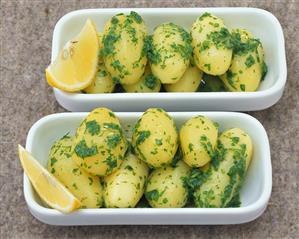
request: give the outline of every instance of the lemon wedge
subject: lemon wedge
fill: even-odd
[[[65,187],[41,165],[38,162],[33,156],[20,145],[18,147],[19,157],[23,168],[25,172],[32,184],[38,194],[41,198],[43,200],[51,207],[60,211],[64,213],[69,213],[80,207],[80,201],[68,191],[69,190]]]
[[[80,33],[75,38],[68,42],[66,44],[60,52],[57,58],[51,64],[46,70],[46,78],[48,83],[52,86],[68,92],[73,92],[81,90],[85,88],[92,83],[92,82],[97,70],[98,61],[99,45],[99,41],[97,32],[94,24],[92,20],[88,19]]]

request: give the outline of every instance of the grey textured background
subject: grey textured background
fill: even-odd
[[[177,0],[143,1],[108,1],[88,1],[70,0],[61,2],[56,0],[46,1],[25,1],[1,0],[0,38],[1,42],[0,89],[0,117],[1,121],[0,142],[0,238],[84,238],[194,238],[299,238],[298,224],[299,204],[298,184],[299,138],[299,100],[298,96],[299,86],[298,43],[299,37],[298,33],[299,1],[285,1],[281,0],[263,1],[227,1],[221,0],[211,1],[181,1]],[[268,208],[260,218],[248,224],[224,226],[105,226],[83,227],[56,227],[43,224],[32,217],[27,208],[24,199],[22,189],[22,171],[17,156],[17,143],[24,145],[27,133],[32,124],[41,117],[52,113],[65,111],[56,102],[51,89],[46,83],[44,77],[44,70],[50,61],[51,43],[53,28],[58,19],[69,11],[82,8],[127,7],[207,7],[210,6],[239,6],[258,7],[270,11],[280,20],[285,34],[288,69],[288,80],[283,97],[275,106],[263,111],[249,113],[262,122],[266,129],[271,143],[273,172],[273,192]]]

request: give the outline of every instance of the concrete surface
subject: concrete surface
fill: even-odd
[[[55,0],[47,1],[25,1],[1,0],[0,29],[1,52],[0,79],[0,112],[1,124],[0,153],[0,238],[140,238],[299,238],[298,222],[299,206],[298,182],[299,140],[299,100],[298,96],[299,88],[298,77],[299,73],[298,34],[299,1],[285,1],[281,0],[263,1],[226,1],[222,0],[208,1],[167,0],[155,1],[131,1],[127,0],[117,1],[81,1],[77,0],[59,1]],[[268,208],[260,218],[252,222],[241,225],[219,226],[104,226],[82,227],[56,227],[43,224],[32,217],[27,208],[24,199],[22,189],[22,171],[17,156],[17,143],[25,144],[26,135],[31,125],[41,117],[52,113],[65,111],[57,103],[50,87],[45,83],[44,70],[50,61],[51,42],[54,25],[60,17],[70,11],[81,8],[122,7],[206,7],[208,6],[238,6],[259,7],[272,12],[280,20],[285,34],[288,69],[288,80],[283,97],[275,106],[263,111],[249,113],[262,122],[266,129],[271,143],[273,172],[273,192]]]

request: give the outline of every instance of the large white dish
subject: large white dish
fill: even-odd
[[[31,185],[26,175],[24,173],[24,193],[27,204],[30,211],[37,219],[45,223],[59,225],[93,225],[116,224],[233,224],[244,223],[255,219],[261,215],[265,209],[271,194],[272,184],[272,173],[269,142],[265,130],[259,121],[249,115],[241,113],[225,112],[177,112],[175,113],[170,113],[179,128],[188,119],[199,114],[204,115],[219,123],[220,127],[220,131],[234,127],[239,127],[246,131],[252,138],[254,149],[253,157],[241,192],[241,200],[242,204],[240,208],[181,208],[175,209],[167,208],[163,209],[153,208],[101,209],[82,209],[70,214],[63,214],[56,210],[43,206]],[[46,165],[49,151],[52,144],[68,132],[73,133],[87,113],[60,113],[47,116],[36,122],[29,131],[26,144],[26,149],[30,151],[42,165]],[[130,132],[129,128],[133,126],[142,113],[135,113],[116,113],[120,120],[125,132]]]
[[[103,106],[109,107],[115,111],[143,111],[149,107],[161,107],[169,111],[219,110],[232,111],[248,111],[265,109],[276,103],[282,95],[286,81],[287,75],[284,38],[281,26],[275,16],[265,10],[253,8],[155,8],[125,9],[120,8],[116,9],[89,9],[74,11],[67,14],[60,19],[57,23],[54,30],[52,46],[52,61],[54,60],[65,43],[77,35],[88,17],[94,20],[97,26],[98,31],[102,31],[104,24],[114,15],[121,12],[127,13],[133,10],[139,13],[144,19],[150,33],[157,24],[170,21],[182,26],[186,29],[190,29],[191,25],[199,15],[207,11],[212,13],[224,19],[225,23],[230,29],[238,27],[247,29],[260,39],[263,44],[266,55],[265,59],[268,66],[268,73],[265,79],[261,84],[257,92],[218,92],[206,93],[202,92],[192,93],[130,93],[96,94],[68,93],[54,88],[55,97],[62,107],[71,111],[89,111],[96,107]]]

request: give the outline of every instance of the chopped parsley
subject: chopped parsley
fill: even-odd
[[[249,55],[246,59],[245,64],[247,68],[250,68],[253,64],[254,66],[255,61],[254,57],[251,55]]]
[[[207,35],[207,39],[214,43],[217,49],[218,48],[222,48],[231,49],[233,48],[233,44],[231,35],[227,28],[222,27],[219,31],[214,31]]]
[[[50,159],[50,166],[52,167],[57,161],[57,159],[53,157]]]
[[[209,72],[211,69],[211,64],[204,64],[204,68],[205,66],[208,70]]]
[[[113,169],[117,167],[117,160],[112,158],[112,157],[110,154],[104,161],[108,166],[107,173],[108,171],[108,173],[113,171]]]
[[[200,21],[202,21],[204,18],[212,16],[211,15],[211,14],[207,12],[203,13],[199,18]]]
[[[164,143],[162,143],[162,139],[155,139],[155,144],[159,146],[160,146]]]
[[[145,196],[148,201],[158,201],[161,196],[162,196],[164,192],[160,193],[159,192],[157,189],[152,190],[147,192],[145,192]]]
[[[138,134],[138,136],[136,140],[136,145],[138,145],[144,142],[150,135],[151,134],[150,131],[139,131]]]
[[[90,147],[88,147],[85,140],[84,139],[82,140],[76,145],[74,151],[75,149],[75,152],[79,157],[84,158],[92,156],[97,154],[98,152],[96,145],[94,145]]]
[[[240,84],[240,87],[241,91],[245,91],[245,85],[244,84]]]
[[[159,80],[159,79],[152,74],[148,74],[145,78],[144,83],[146,86],[147,87],[152,90],[154,90],[155,86],[156,87]]]
[[[135,11],[131,11],[129,16],[134,19],[135,22],[139,24],[143,22],[143,20],[141,16],[137,13]]]
[[[109,148],[114,148],[118,145],[121,140],[121,136],[118,134],[114,134],[116,135],[109,135],[107,138],[107,144]]]
[[[97,122],[96,120],[91,120],[93,121],[89,121],[85,123],[86,127],[86,129],[92,136],[100,133],[100,126]]]

